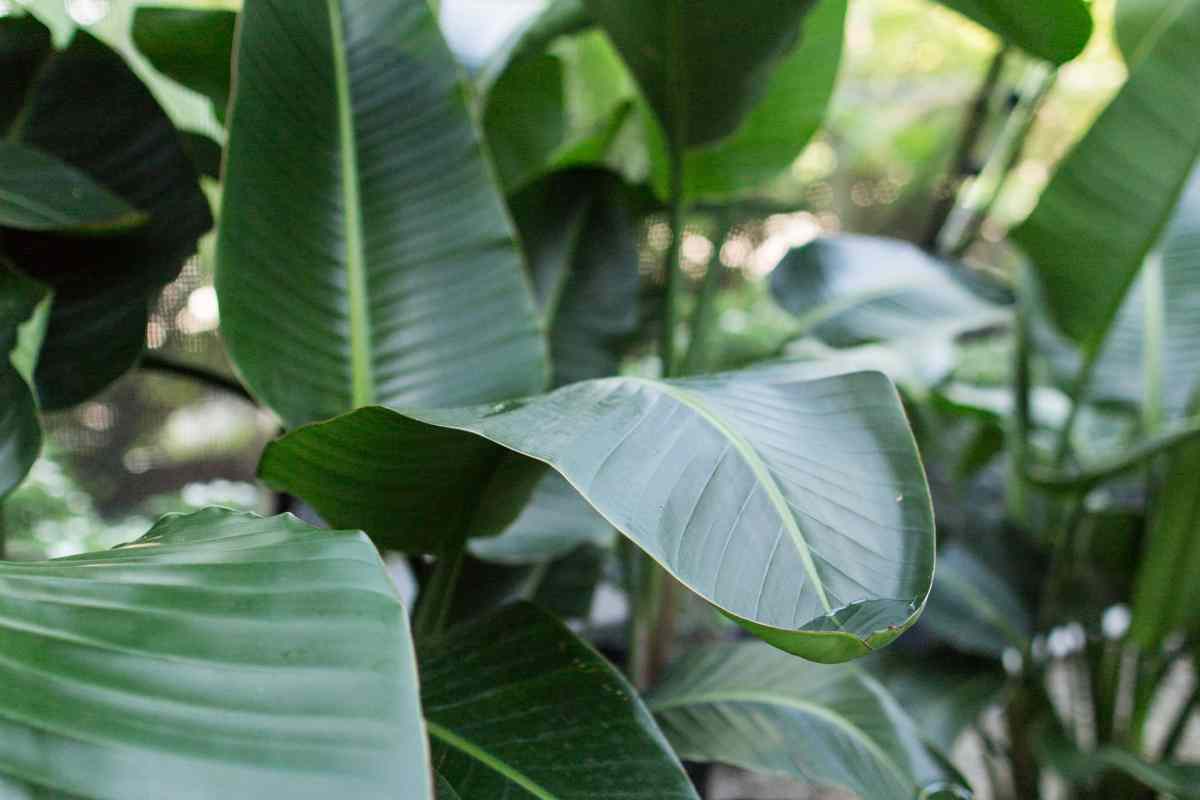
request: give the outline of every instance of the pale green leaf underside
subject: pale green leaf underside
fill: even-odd
[[[191,515],[166,517],[138,542],[110,551],[48,562],[0,563],[0,774],[33,791],[52,791],[105,800],[176,798],[430,798],[426,741],[421,726],[415,663],[405,613],[371,544],[360,534],[315,529],[290,517],[262,518],[213,508]]]
[[[302,0],[250,0],[243,10],[227,157],[217,279],[225,340],[249,387],[293,426],[372,403],[436,406],[480,402],[538,391],[546,381],[545,349],[511,224],[466,105],[460,75],[427,5],[420,0]]]
[[[758,376],[733,374],[666,383],[627,378],[585,381],[537,398],[466,409],[399,412],[373,408],[296,431],[267,449],[259,473],[272,485],[302,497],[336,525],[359,524],[379,539],[416,530],[421,537],[451,536],[446,509],[472,495],[471,462],[447,461],[487,440],[546,463],[566,478],[607,520],[693,590],[757,634],[780,647],[813,660],[836,661],[854,658],[891,641],[915,620],[929,591],[933,564],[933,519],[924,473],[894,387],[879,373],[861,373],[808,382],[789,379],[782,369]],[[474,461],[497,457],[480,450]]]

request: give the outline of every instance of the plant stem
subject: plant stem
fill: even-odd
[[[251,403],[255,402],[249,391],[236,380],[198,366],[185,364],[151,353],[147,353],[142,356],[139,365],[141,369],[189,379],[201,383],[218,390],[233,394]]]
[[[665,276],[665,294],[663,302],[663,321],[660,343],[660,356],[662,363],[662,378],[674,377],[677,369],[675,336],[678,325],[678,303],[682,277],[680,263],[681,244],[684,232],[685,201],[683,195],[683,155],[679,148],[673,146],[670,162],[671,181],[670,212],[671,237],[664,264]]]
[[[928,251],[934,251],[938,244],[942,230],[956,204],[956,198],[964,180],[974,173],[973,155],[978,145],[987,120],[990,103],[999,81],[1008,52],[1008,47],[1005,43],[997,52],[990,62],[984,77],[966,114],[949,173],[946,178],[945,195],[936,202],[921,246]]]
[[[413,625],[414,635],[418,638],[427,638],[441,633],[449,620],[458,581],[461,574],[465,555],[465,538],[450,546],[439,556],[431,576],[421,594]]]
[[[1031,428],[1031,395],[1032,387],[1031,364],[1031,342],[1024,302],[1019,300],[1016,308],[1014,330],[1015,334],[1013,372],[1014,414],[1009,433],[1010,470],[1007,485],[1007,502],[1009,516],[1024,526],[1028,520],[1027,485],[1029,436]]]
[[[706,268],[704,279],[691,322],[689,344],[682,367],[682,374],[687,375],[703,373],[707,369],[710,361],[710,346],[718,326],[716,299],[719,293],[723,269],[720,257],[722,247],[733,227],[727,214],[721,214],[718,221],[718,231],[713,240],[714,248]]]

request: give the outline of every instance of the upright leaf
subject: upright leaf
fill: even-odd
[[[438,411],[368,409],[295,431],[267,448],[259,472],[270,485],[306,499],[332,524],[362,526],[382,544],[420,550],[463,534],[459,509],[478,494],[499,446],[551,465],[611,523],[683,583],[756,634],[786,650],[814,660],[844,661],[886,645],[917,619],[929,590],[933,564],[933,523],[928,488],[895,388],[879,373],[859,373],[805,383],[778,370],[760,375],[725,375],[662,383],[629,377],[574,383],[548,395],[493,405]]]
[[[816,784],[846,788],[865,800],[911,800],[915,798],[969,798],[969,789],[928,752],[914,723],[878,683],[853,667],[804,664],[760,643],[713,646],[685,654],[647,698],[648,705],[678,753],[687,760],[721,762],[752,770],[788,776]]]
[[[45,298],[44,288],[10,270],[0,260],[0,502],[21,482],[40,452],[41,434],[35,399],[30,387],[32,363],[19,364],[18,352],[22,327],[30,324]]]
[[[1184,0],[1178,18],[1149,45],[1145,57],[1133,67],[1129,80],[1081,141],[1061,163],[1033,213],[1012,235],[1032,260],[1056,326],[1088,354],[1097,352],[1144,260],[1161,235],[1200,153],[1200,64],[1193,56],[1200,44],[1200,1]]]
[[[249,0],[243,8],[227,152],[217,278],[225,340],[235,363],[251,389],[293,426],[375,402],[427,406],[488,401],[535,392],[545,383],[545,350],[512,228],[468,111],[459,72],[424,0]]]
[[[24,106],[26,92],[37,71],[52,52],[52,37],[48,28],[31,15],[11,15],[0,18],[0,75],[4,75],[4,81],[0,85],[0,135],[5,134]]]
[[[736,4],[718,0],[685,1],[681,0],[583,0],[587,11],[606,31],[638,81],[645,96],[666,131],[671,146],[681,150],[711,143],[732,134],[765,90],[772,71],[798,40],[801,20],[814,4],[814,0],[754,0]]]
[[[67,50],[54,54],[38,73],[13,138],[58,158],[86,174],[125,203],[149,215],[148,221],[130,233],[98,240],[8,229],[0,230],[0,246],[18,269],[53,289],[55,298],[36,378],[39,400],[50,410],[75,404],[100,390],[131,367],[143,350],[149,302],[161,287],[176,277],[187,258],[195,252],[199,237],[212,226],[212,217],[194,170],[180,144],[178,133],[152,95],[117,53],[86,32],[78,31]]]
[[[218,119],[224,119],[230,94],[232,53],[237,15],[234,11],[219,9],[154,8],[139,7],[135,11],[131,31],[134,44],[154,67],[172,79],[209,99]]]
[[[290,517],[264,518],[213,509],[165,518],[138,542],[106,552],[48,562],[0,564],[0,710],[0,773],[21,796],[73,796],[103,800],[170,797],[189,798],[331,797],[431,799],[427,747],[421,723],[414,655],[403,608],[376,553],[362,534],[314,529]]]
[[[1057,64],[1062,64],[1077,57],[1086,46],[1093,31],[1093,21],[1087,0],[939,0],[944,4],[996,33],[1001,39],[1023,49],[1030,54]]]
[[[538,800],[605,800],[616,797],[632,800],[696,800],[696,794],[679,763],[633,689],[609,663],[555,619],[532,607],[523,604],[454,630],[446,637],[421,644],[420,657],[423,701],[437,778],[463,798],[516,798]]]
[[[121,199],[76,168],[41,151],[7,140],[0,140],[0,226],[25,230],[74,232],[82,234],[90,232],[100,233],[135,226],[144,220],[144,216]]]

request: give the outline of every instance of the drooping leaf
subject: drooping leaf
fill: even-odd
[[[1101,345],[1146,258],[1159,239],[1179,199],[1200,152],[1200,65],[1193,56],[1200,44],[1200,1],[1185,0],[1186,7],[1148,48],[1146,56],[1133,67],[1128,81],[1080,142],[1061,163],[1031,216],[1012,233],[1032,260],[1053,321],[1060,330],[1090,355]]]
[[[9,140],[0,140],[0,226],[25,230],[71,232],[83,234],[110,232],[136,226],[146,219],[142,214],[81,171],[62,161],[38,150]]]
[[[224,119],[230,91],[232,54],[237,15],[234,11],[218,9],[156,8],[139,7],[134,14],[131,33],[134,43],[140,52],[155,68],[175,81],[211,100],[218,121]]]
[[[866,342],[932,336],[948,338],[1007,320],[1007,310],[977,295],[956,273],[952,265],[929,255],[907,242],[866,236],[841,236],[819,239],[791,251],[771,274],[771,288],[774,298],[785,309],[797,316],[805,327],[830,344],[845,347]]]
[[[962,546],[950,546],[938,555],[936,583],[926,608],[925,621],[930,632],[964,652],[999,657],[1008,647],[1023,651],[1033,631],[1032,615],[1015,588],[986,562]]]
[[[463,798],[510,798],[524,800],[607,800],[618,797],[634,800],[693,800],[697,797],[679,762],[631,686],[609,663],[555,619],[531,606],[519,605],[453,631],[443,638],[422,643],[419,652],[423,702],[436,775]]]
[[[429,406],[488,401],[537,392],[545,383],[545,351],[513,231],[469,113],[456,66],[424,0],[346,0],[342,2],[251,0],[243,9],[227,152],[217,279],[226,345],[248,386],[293,426],[375,402]]]
[[[0,86],[0,135],[5,134],[24,106],[28,88],[38,70],[52,51],[52,37],[48,28],[31,15],[8,15],[0,18],[0,75],[5,76]]]
[[[761,98],[728,138],[689,153],[685,160],[685,194],[691,197],[720,197],[747,191],[774,177],[793,163],[823,122],[840,67],[847,4],[846,0],[820,0],[806,19],[799,43],[785,56],[769,79]],[[668,181],[664,164],[660,159],[659,184],[661,193],[665,195]]]
[[[813,660],[844,661],[888,644],[918,618],[932,578],[933,523],[928,488],[895,388],[879,373],[863,373],[807,382],[776,372],[732,374],[663,383],[627,377],[575,383],[548,395],[494,405],[438,411],[369,408],[296,431],[267,447],[259,473],[270,485],[305,499],[332,524],[361,526],[385,545],[422,551],[463,533],[464,524],[453,512],[479,491],[497,445],[546,463],[565,477],[605,518],[687,586],[759,636],[784,649]]]
[[[1035,746],[1040,757],[1056,772],[1073,783],[1086,784],[1111,771],[1123,773],[1144,786],[1180,800],[1193,800],[1200,797],[1200,765],[1165,762],[1151,763],[1133,752],[1114,746],[1104,746],[1089,752],[1081,751],[1054,725],[1044,724],[1036,731]]]
[[[605,29],[637,80],[673,146],[682,149],[709,144],[733,133],[763,93],[774,69],[796,42],[803,18],[814,4],[811,0],[752,0],[747,4],[731,4],[722,0],[644,2],[640,0],[583,0],[587,12]]]
[[[98,240],[8,229],[0,231],[0,246],[19,270],[52,288],[55,298],[36,378],[39,399],[44,408],[55,409],[72,405],[94,394],[130,368],[143,351],[149,302],[160,288],[175,277],[213,221],[193,168],[166,113],[117,53],[86,32],[79,30],[68,48],[54,55],[39,72],[18,125],[16,141],[39,149],[79,169],[130,206],[148,214],[149,221],[129,233]]]
[[[21,482],[38,456],[41,446],[41,430],[37,415],[37,406],[30,385],[33,364],[31,359],[23,359],[28,363],[22,363],[18,353],[22,327],[30,324],[46,299],[45,288],[15,273],[0,260],[0,501]],[[40,342],[35,342],[31,350],[40,347]]]
[[[996,33],[1000,38],[1024,50],[1030,54],[1057,64],[1062,64],[1073,59],[1081,53],[1088,43],[1094,28],[1089,4],[1084,0],[939,0],[944,4]]]
[[[421,726],[415,662],[403,608],[373,547],[361,534],[314,529],[290,517],[263,518],[211,508],[193,515],[164,517],[143,539],[115,550],[48,562],[0,564],[0,609],[6,622],[0,635],[0,773],[26,792],[111,800],[163,797],[430,798],[427,746]]]
[[[646,701],[676,751],[686,760],[723,762],[751,770],[789,776],[816,784],[842,787],[867,800],[907,800],[936,797],[970,797],[968,788],[925,749],[915,724],[877,682],[854,667],[804,664],[759,642],[713,646],[691,652],[680,659]]]

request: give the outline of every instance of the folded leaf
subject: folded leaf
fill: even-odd
[[[303,498],[333,525],[363,527],[382,545],[425,551],[472,530],[458,514],[473,503],[504,447],[552,466],[612,524],[687,586],[762,638],[812,660],[844,661],[888,644],[917,619],[931,584],[934,530],[929,495],[915,445],[894,387],[879,373],[860,373],[804,383],[777,370],[767,373],[732,374],[663,383],[633,378],[614,378],[573,384],[548,395],[487,406],[437,411],[370,408],[297,430],[267,447],[259,473],[270,485]]]
[[[1001,38],[1033,55],[1057,64],[1062,64],[1073,59],[1081,53],[1090,39],[1093,29],[1093,21],[1088,3],[1083,0],[939,0],[944,4],[996,33]]]
[[[617,797],[633,800],[696,800],[697,793],[631,685],[597,653],[548,614],[522,604],[453,630],[447,637],[422,643],[419,652],[423,702],[439,786],[446,784],[462,798],[529,798],[533,800],[606,800]]]
[[[131,31],[133,41],[139,51],[155,68],[175,81],[208,98],[218,119],[224,120],[230,92],[232,52],[237,15],[234,11],[218,9],[158,8],[140,7],[135,10]]]
[[[690,652],[676,663],[646,701],[677,752],[686,760],[723,762],[759,772],[790,776],[815,784],[842,787],[867,800],[900,800],[971,797],[967,786],[926,749],[913,722],[876,681],[853,667],[805,664],[759,643],[714,646]]]
[[[44,313],[47,294],[45,288],[13,272],[0,260],[0,501],[22,481],[39,454],[42,440],[35,399],[30,386],[33,358],[22,360],[19,353],[22,326],[30,324],[38,313],[40,307]],[[32,350],[41,347],[38,340]]]
[[[217,276],[224,339],[242,376],[253,391],[293,426],[375,402],[432,406],[490,401],[541,390],[546,380],[545,349],[511,225],[466,104],[459,72],[424,0],[302,0],[249,0],[243,10],[227,152]]]
[[[362,534],[317,530],[288,516],[270,519],[209,508],[192,515],[166,517],[138,542],[110,551],[48,562],[0,564],[0,744],[0,774],[23,793],[116,800],[171,798],[431,798],[426,741],[422,729],[414,658],[405,612],[376,553]]]

